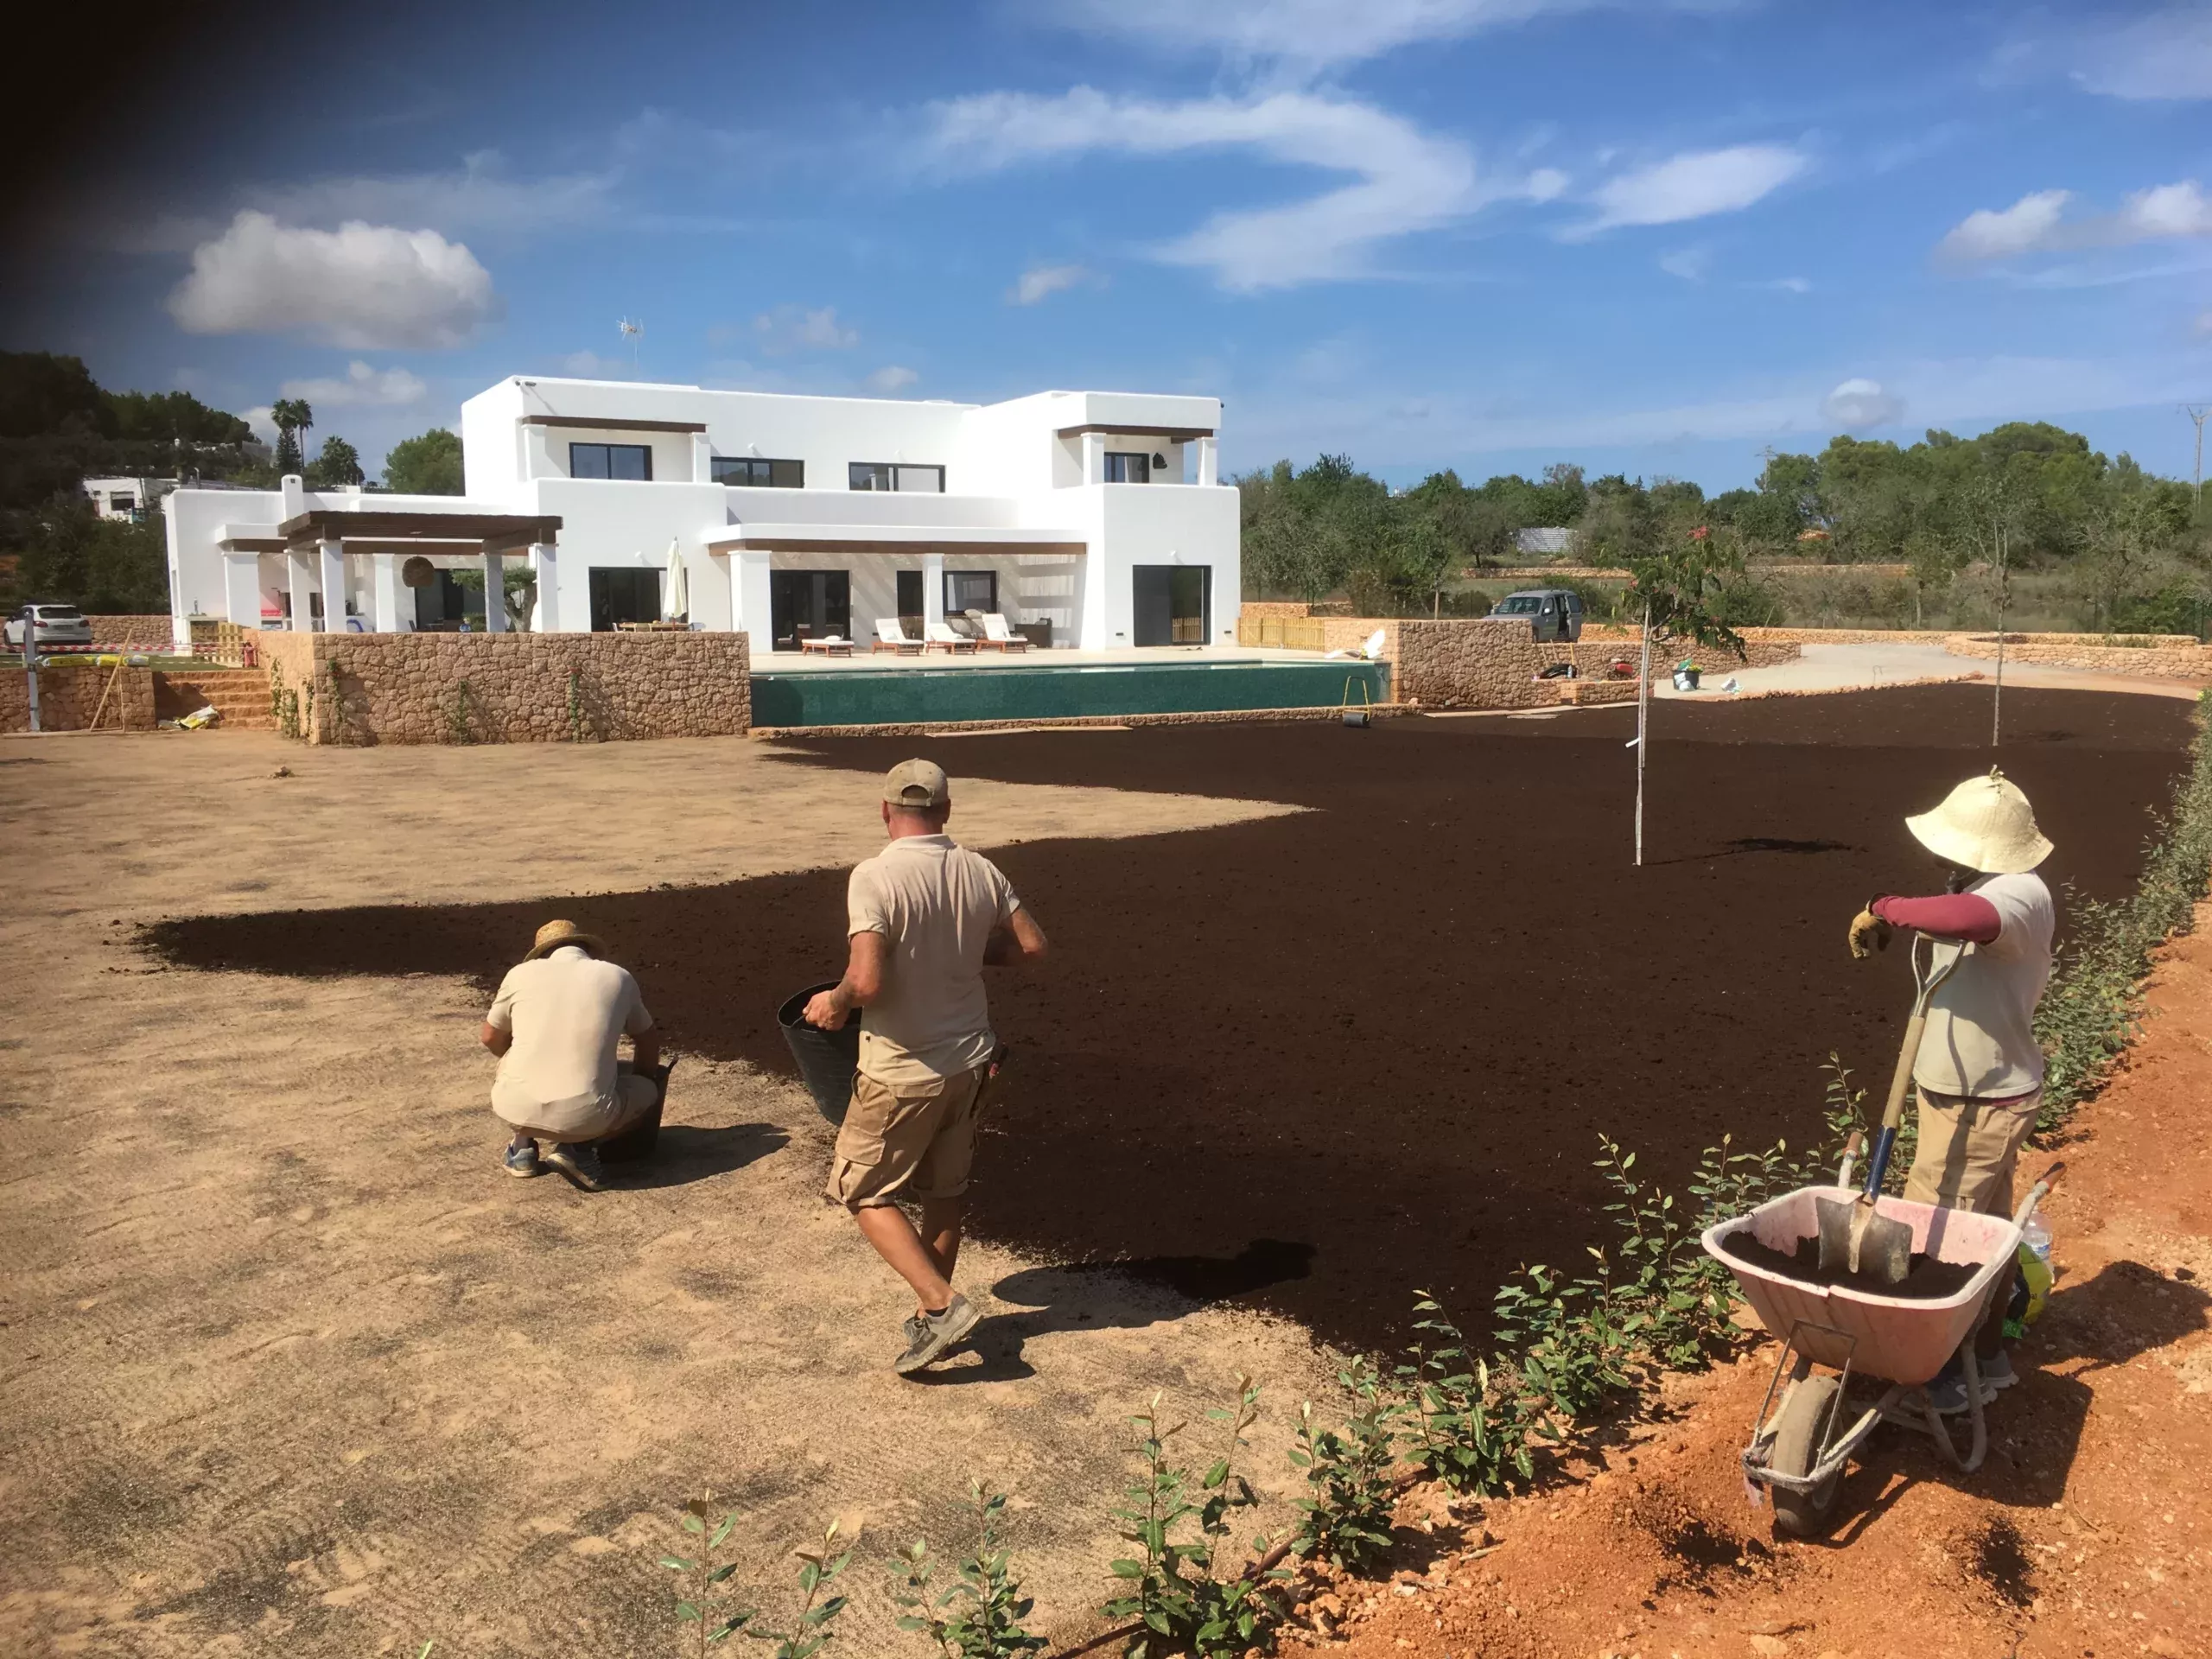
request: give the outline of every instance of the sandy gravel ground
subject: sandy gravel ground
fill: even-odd
[[[1253,1458],[1279,1501],[1288,1408],[1325,1387],[1331,1363],[1294,1327],[978,1250],[962,1267],[969,1287],[1003,1286],[983,1349],[931,1387],[892,1377],[901,1290],[818,1192],[829,1133],[794,1083],[732,1064],[679,1069],[664,1160],[644,1185],[588,1198],[553,1178],[518,1183],[500,1173],[475,997],[451,979],[289,981],[153,970],[126,943],[135,924],[180,912],[618,891],[852,861],[879,842],[870,781],[732,741],[546,748],[311,750],[251,734],[0,740],[0,857],[10,875],[1,925],[0,1524],[0,1651],[14,1654],[360,1656],[368,1654],[625,1655],[670,1650],[664,1550],[673,1506],[709,1489],[742,1511],[743,1580],[783,1589],[795,1548],[836,1515],[860,1531],[848,1652],[908,1651],[880,1589],[887,1554],[923,1532],[950,1553],[971,1474],[1014,1492],[1014,1538],[1050,1630],[1080,1630],[1098,1598],[1127,1414],[1157,1387],[1192,1415],[1249,1371],[1275,1404]],[[981,782],[959,791],[956,829],[971,843],[1196,828],[1284,809],[1260,804]]]

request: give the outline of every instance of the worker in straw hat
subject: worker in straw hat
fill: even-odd
[[[2052,851],[2024,793],[1995,769],[1959,785],[1933,810],[1906,819],[1910,832],[1948,868],[1947,891],[1933,897],[1878,897],[1852,921],[1848,942],[1856,958],[1886,946],[1893,927],[1910,929],[1959,947],[1961,959],[1933,994],[1913,1075],[1917,1091],[1917,1144],[1904,1195],[1908,1200],[2009,1217],[2012,1210],[2014,1167],[2019,1150],[2037,1125],[2042,1098],[2045,1059],[2033,1029],[2036,1010],[2051,973],[2055,916],[2051,891],[2036,871]],[[2009,1361],[1994,1345],[1994,1318],[1984,1384],[2000,1389],[2016,1380]],[[1939,1408],[1964,1409],[1963,1380],[1948,1372],[1936,1390]]]
[[[1002,1052],[991,1027],[982,969],[987,965],[1045,957],[1047,938],[1003,874],[988,860],[957,844],[944,831],[952,808],[947,776],[935,763],[917,758],[893,767],[886,780],[880,812],[889,844],[854,869],[848,886],[849,963],[840,984],[811,998],[804,1017],[819,1028],[838,1030],[857,1009],[861,1016],[857,1071],[833,1157],[827,1196],[847,1207],[870,1245],[907,1283],[916,1299],[893,1371],[908,1376],[958,1351],[981,1316],[951,1284],[961,1243],[977,1122]],[[919,1207],[919,1229],[899,1207],[905,1201]]]
[[[537,1176],[549,1165],[581,1189],[597,1192],[606,1178],[595,1145],[623,1133],[658,1103],[664,1074],[657,1071],[660,1041],[633,976],[605,957],[602,943],[569,921],[556,919],[538,929],[527,958],[505,974],[482,1027],[481,1041],[500,1061],[492,1094],[493,1110],[516,1131],[504,1157],[507,1172],[518,1177]],[[633,1060],[617,1059],[618,1041],[626,1032],[632,1039]],[[541,1159],[540,1138],[554,1143]]]

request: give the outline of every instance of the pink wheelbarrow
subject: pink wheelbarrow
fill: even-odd
[[[1755,1499],[1762,1488],[1771,1496],[1777,1527],[1791,1535],[1811,1537],[1822,1529],[1846,1462],[1884,1421],[1929,1434],[1962,1472],[1979,1469],[1988,1446],[1974,1338],[1993,1297],[2009,1295],[2024,1224],[2064,1166],[2054,1162],[2008,1219],[1881,1197],[1877,1211],[1910,1227],[1913,1255],[1974,1269],[1962,1287],[1937,1298],[1885,1295],[1848,1285],[1809,1283],[1737,1258],[1720,1248],[1722,1239],[1749,1232],[1761,1245],[1786,1253],[1817,1233],[1816,1199],[1850,1204],[1858,1195],[1851,1178],[1856,1135],[1834,1185],[1802,1188],[1706,1230],[1702,1248],[1728,1268],[1758,1319],[1783,1345],[1741,1465]],[[1955,1354],[1962,1363],[1971,1442],[1962,1452],[1926,1389]],[[1853,1419],[1847,1399],[1854,1379],[1887,1384]]]

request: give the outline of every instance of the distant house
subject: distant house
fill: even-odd
[[[1522,556],[1554,556],[1571,552],[1573,533],[1572,527],[1521,528],[1515,534],[1516,551]]]
[[[180,486],[175,479],[119,477],[86,477],[80,486],[99,518],[143,523],[162,498]]]

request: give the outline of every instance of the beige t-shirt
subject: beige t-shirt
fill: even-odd
[[[884,935],[890,945],[883,988],[862,1012],[859,1070],[889,1085],[927,1084],[985,1064],[995,1047],[982,975],[984,952],[993,931],[1009,918],[1020,904],[1005,877],[990,861],[941,835],[901,836],[854,869],[849,883],[849,934],[873,931]]]
[[[1913,1077],[1920,1086],[1939,1092],[1984,1099],[2001,1099],[2023,1095],[2042,1085],[2045,1060],[2033,1032],[2033,1016],[2051,971],[2055,914],[2051,893],[2038,874],[2025,873],[1983,876],[1964,889],[1986,899],[1999,913],[2000,935],[1990,944],[1969,945],[1958,966],[1934,993]],[[1941,940],[1931,942],[1939,953],[1956,948]]]
[[[508,971],[485,1019],[493,1028],[512,1033],[512,1044],[500,1060],[491,1097],[494,1114],[511,1124],[551,1132],[591,1127],[616,1105],[617,1046],[620,1034],[642,1035],[654,1024],[630,972],[571,944]]]

